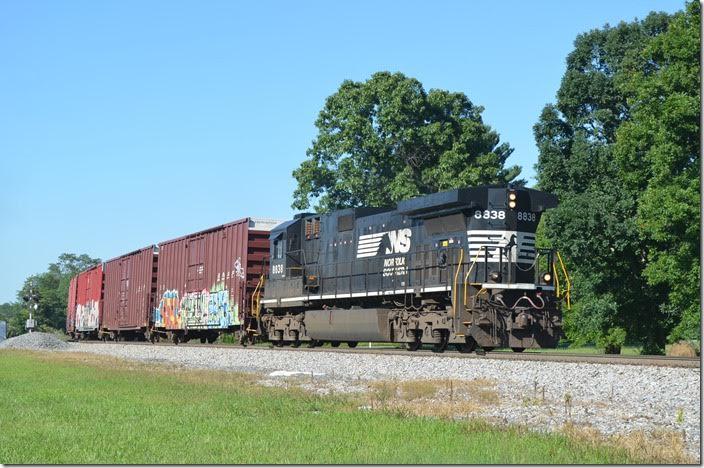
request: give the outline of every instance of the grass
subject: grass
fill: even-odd
[[[541,435],[518,428],[498,428],[479,421],[456,421],[433,417],[421,417],[387,408],[359,411],[360,396],[314,396],[296,388],[269,388],[258,384],[256,375],[188,370],[136,363],[81,353],[39,353],[5,350],[0,351],[0,402],[0,463],[7,464],[140,464],[289,463],[338,464],[380,464],[587,463],[611,464],[659,462],[658,454],[646,456],[635,451],[568,435]],[[386,390],[410,402],[438,396],[438,391],[447,391],[446,381],[417,386],[399,385]],[[458,383],[451,391],[486,391],[484,404],[492,404],[491,382],[478,382],[465,389]]]

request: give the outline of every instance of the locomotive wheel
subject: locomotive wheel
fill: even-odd
[[[300,347],[301,346],[301,342],[299,338],[299,332],[295,331],[297,332],[294,332],[294,339],[291,343],[291,347],[296,348]]]
[[[341,343],[338,341],[331,341],[330,343],[331,347],[335,348],[339,347]]]
[[[477,345],[476,341],[471,336],[467,336],[465,339],[465,343],[463,344],[456,344],[455,347],[460,353],[470,353],[474,351],[476,349]]]
[[[417,334],[414,341],[404,343],[404,347],[409,351],[417,351],[421,346],[421,340],[420,338]]]
[[[511,349],[513,352],[520,353],[524,351],[525,349],[526,348],[518,347],[512,347]]]
[[[348,347],[351,348],[356,348],[358,343],[359,342],[353,341],[349,342],[347,342]]]
[[[440,331],[441,335],[440,340],[438,343],[433,344],[433,349],[432,347],[433,352],[437,353],[441,353],[444,352],[447,347],[448,343],[449,336],[449,332],[445,331]]]
[[[274,346],[281,348],[284,346],[284,341],[282,340],[278,340],[273,342]]]

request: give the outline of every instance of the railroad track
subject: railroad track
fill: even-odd
[[[102,344],[108,346],[131,345],[194,347],[231,349],[247,349],[254,352],[263,350],[281,352],[332,352],[339,353],[362,354],[397,355],[412,357],[446,356],[465,359],[486,359],[583,363],[670,367],[701,368],[701,358],[643,355],[613,355],[533,352],[528,351],[521,353],[495,351],[481,355],[474,353],[465,354],[452,350],[447,350],[442,355],[423,349],[413,352],[395,348],[382,347],[334,348],[324,348],[320,347],[312,348],[300,347],[302,348],[255,346],[244,347],[237,345],[189,343],[175,345],[168,343],[130,342],[111,343],[113,342],[88,341],[85,343]]]

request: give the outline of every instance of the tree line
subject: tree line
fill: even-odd
[[[558,208],[545,213],[538,230],[541,243],[559,248],[573,277],[574,307],[565,314],[565,331],[573,344],[591,343],[617,349],[626,342],[640,345],[644,353],[662,353],[666,344],[680,339],[700,340],[700,229],[700,3],[691,0],[676,14],[652,12],[644,19],[596,29],[578,35],[566,60],[567,67],[554,102],[545,106],[533,128],[539,155],[536,170],[537,188],[557,194],[561,202]],[[482,120],[483,107],[474,104],[464,93],[437,89],[425,90],[421,82],[401,73],[377,72],[364,82],[346,80],[326,101],[315,123],[318,133],[300,166],[292,172],[297,184],[291,206],[297,210],[312,207],[321,212],[356,206],[382,206],[415,196],[455,188],[486,184],[526,184],[519,166],[505,165],[514,149]],[[33,283],[39,294],[38,325],[47,329],[63,329],[69,278],[100,261],[85,255],[63,254],[47,271],[27,279],[15,302],[0,305],[0,320],[7,320],[10,334],[22,333],[28,312],[21,300]]]

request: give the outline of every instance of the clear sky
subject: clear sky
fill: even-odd
[[[63,252],[84,253],[106,260],[137,248],[247,216],[284,219],[291,216],[292,170],[299,165],[316,133],[314,121],[327,96],[334,93],[344,79],[365,80],[378,70],[398,71],[420,80],[427,90],[437,88],[465,92],[474,103],[485,107],[484,120],[516,149],[508,164],[522,164],[524,176],[532,177],[537,153],[531,129],[545,104],[554,100],[575,35],[601,26],[643,17],[651,10],[671,12],[682,9],[685,1],[604,0],[594,1],[326,1],[57,1],[7,0],[0,2],[0,297],[0,302],[11,301],[27,276],[42,271]]]

